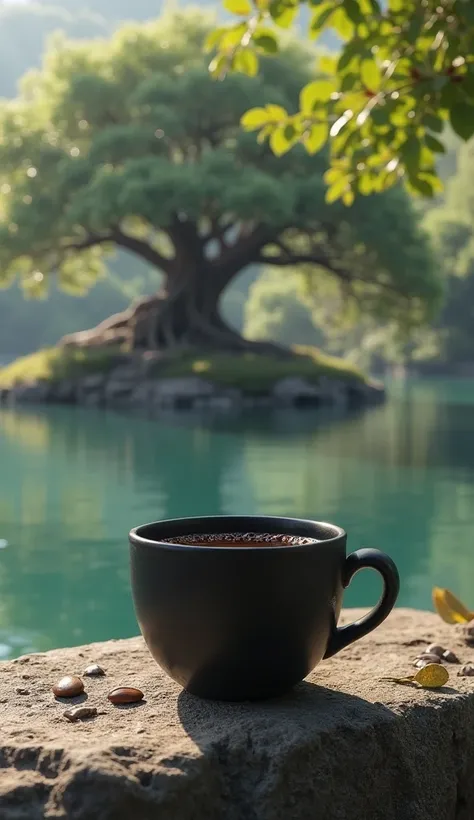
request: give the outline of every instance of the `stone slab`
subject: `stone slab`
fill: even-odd
[[[447,626],[434,614],[399,608],[376,632],[319,666],[305,682],[284,698],[263,703],[231,704],[200,701],[185,693],[157,668],[140,637],[62,650],[0,663],[0,819],[5,820],[35,820],[57,818],[76,820],[471,820],[474,816],[474,678],[457,677],[457,665],[449,665],[450,681],[441,691],[422,690],[381,680],[384,676],[413,674],[412,659],[425,644],[435,641],[455,650],[463,662],[474,660],[474,651],[463,644],[460,628]],[[63,674],[80,674],[90,662],[97,662],[108,670],[105,678],[84,678],[87,694],[74,700],[98,707],[99,716],[83,723],[71,724],[62,716],[69,704],[56,702],[50,688]],[[137,686],[145,692],[145,703],[114,708],[107,700],[107,693],[117,685]],[[344,623],[357,618],[361,611],[348,610],[343,613]]]

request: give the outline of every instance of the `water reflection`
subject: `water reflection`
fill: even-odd
[[[428,608],[432,583],[446,584],[474,603],[474,564],[471,542],[474,519],[474,428],[472,421],[474,386],[464,382],[408,384],[399,385],[391,402],[367,411],[336,416],[326,411],[205,417],[143,418],[78,408],[0,410],[0,538],[9,545],[0,551],[0,651],[3,655],[134,634],[137,630],[129,594],[127,531],[133,525],[164,517],[204,514],[260,513],[322,518],[336,521],[349,529],[351,550],[363,545],[383,547],[393,555],[402,571],[402,604]],[[350,605],[368,605],[376,599],[379,585],[368,572],[359,576],[345,598]]]

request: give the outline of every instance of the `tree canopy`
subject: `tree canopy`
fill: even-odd
[[[258,78],[235,74],[216,86],[209,76],[201,50],[213,24],[201,13],[182,13],[149,24],[124,26],[109,40],[70,44],[58,41],[45,58],[43,68],[25,78],[19,98],[3,103],[0,110],[0,279],[5,285],[17,277],[29,295],[42,294],[54,276],[61,287],[78,293],[88,289],[102,272],[104,259],[118,247],[135,254],[164,273],[164,292],[137,314],[122,318],[114,328],[130,330],[132,344],[151,347],[201,341],[226,344],[237,340],[217,314],[219,298],[229,283],[246,265],[304,266],[309,282],[330,276],[347,298],[363,303],[364,310],[410,323],[422,321],[436,303],[441,289],[427,245],[407,198],[398,187],[383,195],[364,198],[354,210],[325,202],[323,175],[328,165],[324,153],[314,159],[301,149],[279,158],[238,126],[248,106],[267,106],[269,99],[291,111],[297,105],[299,88],[309,79],[307,51],[290,42],[276,60],[264,58]]]
[[[325,175],[328,202],[342,199],[347,206],[353,203],[355,194],[366,195],[392,187],[402,179],[410,192],[432,197],[442,189],[436,168],[436,157],[444,151],[443,133],[447,122],[461,139],[466,140],[474,133],[474,3],[470,0],[365,0],[223,0],[224,7],[238,19],[233,25],[216,29],[208,40],[208,49],[216,51],[209,68],[215,77],[222,78],[231,70],[255,76],[262,54],[277,54],[282,42],[281,31],[294,26],[300,9],[309,7],[308,35],[316,42],[324,31],[333,30],[344,43],[338,53],[318,60],[319,77],[302,87],[297,111],[278,105],[252,107],[242,119],[245,129],[258,131],[260,140],[268,139],[275,153],[280,156],[298,144],[303,144],[312,155],[329,143],[330,166]]]

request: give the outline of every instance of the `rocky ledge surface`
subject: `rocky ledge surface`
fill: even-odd
[[[459,665],[449,664],[450,680],[442,690],[425,690],[381,680],[385,676],[413,674],[412,660],[426,643],[436,642],[452,649],[464,663],[474,658],[474,651],[463,644],[460,628],[444,625],[435,614],[399,609],[373,634],[320,665],[294,692],[279,700],[249,704],[226,704],[200,701],[184,693],[157,668],[140,638],[59,650],[0,663],[1,732],[0,737],[0,817],[4,820],[36,820],[54,818],[80,820],[337,820],[472,820],[474,813],[474,677],[458,677]],[[90,662],[99,663],[107,672],[105,677],[83,678],[87,692],[73,701],[97,708],[98,715],[84,722],[70,723],[63,714],[72,704],[56,701],[50,688],[64,674],[81,674]],[[142,703],[113,707],[106,694],[116,686],[138,686],[146,695]],[[361,616],[358,610],[346,610],[342,619],[347,622]]]
[[[0,403],[34,403],[79,404],[94,406],[113,406],[156,409],[232,411],[255,407],[315,407],[323,405],[349,406],[371,404],[383,401],[385,394],[384,388],[379,383],[339,379],[322,376],[317,385],[300,377],[287,377],[276,382],[271,389],[247,393],[240,389],[220,386],[199,376],[190,376],[167,378],[147,378],[134,366],[127,365],[116,368],[108,373],[91,375],[75,380],[70,379],[54,382],[37,382],[0,390]]]

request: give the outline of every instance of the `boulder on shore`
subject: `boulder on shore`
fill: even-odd
[[[213,820],[446,820],[472,820],[474,815],[474,678],[457,676],[460,666],[449,663],[450,681],[442,690],[426,690],[385,681],[384,677],[414,674],[413,659],[426,644],[435,642],[453,650],[463,662],[473,659],[473,651],[463,643],[460,628],[447,626],[434,614],[399,608],[377,631],[320,665],[308,679],[284,698],[260,703],[229,704],[200,701],[186,694],[159,670],[140,638],[59,650],[0,663],[0,701],[2,705],[2,730],[0,736],[0,817],[4,820]],[[93,662],[106,669],[106,676],[84,679],[86,693],[64,703],[55,700],[50,688],[64,675],[80,675]],[[143,702],[115,707],[107,699],[108,691],[119,686],[138,687],[145,695]],[[81,703],[91,708],[92,716],[71,723],[63,713]],[[360,617],[361,610],[344,611],[344,623]]]

